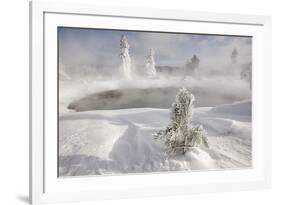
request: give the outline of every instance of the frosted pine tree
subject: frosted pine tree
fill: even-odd
[[[250,61],[250,63],[243,65],[242,68],[240,75],[240,79],[245,81],[249,83],[250,90],[252,87],[252,64]]]
[[[234,48],[231,54],[231,58],[232,64],[236,64],[237,62],[237,60],[238,52],[236,48]]]
[[[125,35],[122,35],[120,42],[120,62],[120,68],[119,66],[121,76],[125,77],[127,79],[132,79],[131,66],[131,61],[129,53],[129,50],[130,46],[127,39]]]
[[[184,88],[181,88],[176,96],[176,99],[172,106],[171,120],[175,127],[177,127],[177,131],[175,133],[175,139],[180,146],[178,147],[180,152],[181,152],[185,153],[187,144],[191,141],[190,136],[191,138],[191,129],[192,127],[191,122],[193,111],[194,96]]]
[[[145,68],[145,72],[146,76],[151,78],[156,77],[155,61],[154,58],[154,50],[152,47],[149,51],[149,54],[146,59]]]
[[[199,66],[200,62],[199,58],[195,55],[193,55],[193,57],[189,60],[188,61],[186,64],[186,66],[188,74],[190,74],[194,73]]]
[[[164,129],[154,134],[155,139],[160,139],[164,140],[169,152],[173,152],[179,154],[185,154],[188,150],[191,147],[204,145],[204,146],[208,147],[207,135],[205,131],[202,126],[197,127],[193,127],[191,122],[192,122],[193,109],[195,97],[185,88],[181,88],[177,94],[175,101],[172,106],[171,111],[171,124]]]
[[[207,138],[207,134],[203,127],[201,125],[197,127],[191,129],[191,135],[192,137],[189,145],[191,146],[195,146],[202,145],[208,148],[209,146],[208,140]]]

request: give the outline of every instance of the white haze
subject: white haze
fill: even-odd
[[[156,66],[172,66],[183,67],[191,57],[195,54],[199,57],[201,66],[206,67],[219,67],[223,73],[224,67],[231,63],[231,52],[235,47],[238,52],[238,63],[243,64],[251,62],[251,37],[227,36],[201,35],[161,33],[138,32],[102,30],[80,29],[75,29],[61,28],[59,38],[59,51],[60,61],[65,67],[67,73],[71,75],[81,73],[85,70],[95,67],[99,67],[101,72],[107,74],[108,70],[112,70],[109,72],[117,72],[120,61],[119,56],[119,48],[121,35],[126,35],[130,46],[129,50],[133,66],[137,67],[145,65],[145,60],[149,52],[150,47],[154,49]]]
[[[240,75],[243,66],[251,63],[251,37],[197,35],[139,32],[87,30],[71,29],[61,29],[62,34],[59,37],[60,104],[61,104],[60,110],[65,111],[67,107],[71,102],[92,94],[110,90],[115,90],[127,88],[156,88],[171,87],[175,88],[186,87],[193,92],[198,93],[197,100],[199,105],[212,106],[251,98],[251,91],[247,83],[240,79]],[[119,54],[119,47],[120,39],[122,34],[126,35],[130,47],[129,52],[132,63],[133,79],[128,81],[121,78],[118,75],[120,63]],[[144,76],[138,75],[142,69],[145,69],[145,63],[150,48],[154,48],[155,54],[154,55],[157,73],[157,79],[148,79]],[[193,74],[185,74],[186,64],[194,54],[200,59],[200,64]],[[231,54],[234,48],[238,50],[237,60],[237,64],[232,64],[231,59]],[[170,72],[160,72],[159,68],[167,66]],[[170,98],[174,97],[172,91]],[[121,99],[125,102],[129,99]]]

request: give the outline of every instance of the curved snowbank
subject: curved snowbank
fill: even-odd
[[[251,116],[252,104],[251,100],[245,100],[243,101],[238,102],[231,104],[226,104],[215,107],[210,110],[210,112],[217,113],[226,114],[243,115]]]
[[[60,176],[72,176],[102,174],[135,173],[167,171],[210,170],[225,168],[242,168],[251,166],[251,122],[247,121],[240,121],[238,117],[232,119],[229,113],[236,114],[234,111],[238,107],[242,108],[248,103],[237,103],[214,109],[195,109],[194,116],[194,124],[202,124],[209,134],[210,149],[193,148],[188,151],[185,156],[167,156],[165,153],[165,147],[161,141],[155,141],[151,134],[169,124],[169,109],[142,108],[115,110],[106,110],[69,113],[60,116],[59,163],[59,170]]]

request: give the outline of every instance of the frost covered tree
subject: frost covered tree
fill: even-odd
[[[200,60],[199,59],[196,55],[192,55],[194,56],[187,62],[186,66],[189,72],[192,73],[196,70],[195,69],[199,67]]]
[[[156,70],[155,65],[154,54],[154,50],[152,47],[149,51],[149,53],[146,59],[145,66],[145,74],[146,76],[151,78],[156,77]]]
[[[204,145],[206,147],[208,147],[207,135],[205,131],[202,126],[194,127],[192,125],[192,119],[194,102],[195,98],[187,89],[181,88],[177,94],[175,101],[172,105],[171,112],[171,124],[162,130],[159,131],[154,135],[155,139],[163,139],[167,147],[169,153],[173,152],[177,154],[185,154],[191,146],[192,147]]]
[[[236,48],[234,48],[231,54],[231,60],[233,64],[237,63],[237,60],[238,52]]]
[[[199,67],[200,60],[199,59],[196,55],[192,55],[194,56],[191,58],[191,65],[195,70],[198,66]]]
[[[250,89],[252,88],[252,63],[250,63],[243,65],[242,68],[240,75],[240,79],[245,81],[249,83]]]
[[[121,60],[119,69],[121,76],[125,77],[127,79],[132,79],[131,62],[130,56],[129,54],[129,50],[130,46],[127,39],[125,35],[122,35],[120,42],[120,62]]]

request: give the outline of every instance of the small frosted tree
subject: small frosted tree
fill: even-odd
[[[192,73],[199,67],[200,62],[199,58],[195,55],[193,55],[193,57],[187,62],[186,66],[189,72]]]
[[[234,65],[235,63],[236,65],[237,61],[238,52],[236,48],[234,48],[231,54],[231,60]]]
[[[121,76],[125,77],[126,79],[130,79],[132,78],[131,67],[131,61],[129,53],[129,50],[130,46],[127,39],[125,35],[122,35],[120,42],[120,62],[121,60],[119,69]]]
[[[240,79],[245,81],[249,83],[250,90],[252,87],[252,63],[248,63],[248,64],[243,65],[242,68],[240,75]]]
[[[152,47],[149,51],[149,53],[146,59],[145,68],[145,75],[148,77],[152,78],[156,76],[155,62],[154,57],[154,50]]]
[[[207,135],[205,131],[202,126],[194,127],[192,125],[192,119],[194,102],[195,98],[187,89],[181,88],[177,94],[175,101],[172,105],[171,112],[171,124],[162,130],[159,131],[154,135],[155,139],[162,139],[167,147],[168,153],[173,152],[177,154],[184,154],[192,147],[199,146],[204,145],[202,146],[208,147]]]

